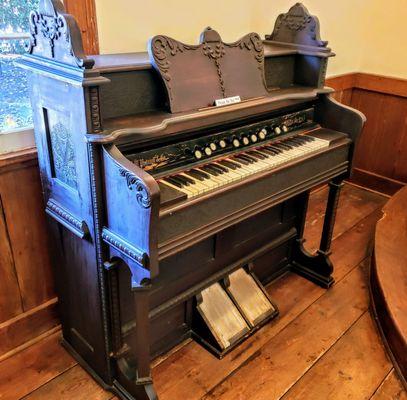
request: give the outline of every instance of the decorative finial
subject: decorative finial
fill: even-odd
[[[81,34],[76,19],[71,15],[67,14],[61,0],[40,0],[38,11],[33,11],[30,16],[30,43],[27,51],[30,54],[46,58],[59,62],[77,67],[88,69],[94,65],[94,60],[86,58],[83,47]]]
[[[320,29],[318,17],[310,15],[310,14],[305,6],[301,3],[297,3],[291,7],[287,13],[281,14],[277,18],[273,32],[271,35],[266,35],[266,40],[270,40],[278,42],[291,43],[301,45],[305,45],[319,47],[326,47],[328,43],[327,41],[322,41],[320,37]]]

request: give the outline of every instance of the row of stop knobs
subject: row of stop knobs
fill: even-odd
[[[237,136],[232,137],[231,143],[234,148],[238,148],[244,146],[255,143],[266,138],[268,132],[266,128],[262,128],[259,132],[248,135]],[[222,139],[217,142],[210,142],[207,146],[203,148],[196,146],[194,150],[194,154],[195,158],[199,160],[205,155],[210,156],[217,150],[226,148],[228,144],[227,139]],[[277,135],[288,131],[287,126],[283,125],[281,127],[277,126],[272,129],[271,128],[271,132]]]

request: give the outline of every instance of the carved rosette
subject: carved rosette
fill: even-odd
[[[91,68],[94,64],[94,60],[86,58],[83,48],[80,31],[76,20],[70,15],[65,13],[65,9],[61,0],[40,0],[38,11],[33,11],[30,15],[30,42],[27,50],[29,54],[37,55],[82,68]]]
[[[149,208],[151,205],[151,197],[144,183],[139,178],[129,171],[125,169],[121,168],[119,170],[119,174],[126,179],[127,185],[129,189],[136,192],[136,199],[140,206],[144,208]]]

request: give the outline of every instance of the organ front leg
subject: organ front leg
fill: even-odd
[[[304,227],[308,205],[309,191],[303,194],[302,208],[302,219],[298,228],[298,234],[297,245],[294,249],[293,256],[293,270],[300,275],[323,287],[328,288],[334,283],[334,278],[332,277],[333,267],[332,263],[329,257],[335,221],[337,208],[341,189],[343,186],[343,177],[338,177],[329,182],[329,191],[319,249],[317,250],[316,254],[309,253],[304,247],[305,238],[304,237]]]

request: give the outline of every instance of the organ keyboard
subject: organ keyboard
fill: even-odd
[[[261,171],[270,170],[289,161],[309,154],[329,146],[329,140],[314,137],[310,135],[297,135],[286,139],[272,142],[266,142],[261,146],[255,146],[246,151],[234,153],[228,157],[216,158],[211,162],[203,164],[197,164],[194,168],[183,170],[173,174],[157,177],[157,182],[183,193],[189,198],[193,197],[251,176]]]
[[[319,35],[318,21],[299,2],[278,18],[273,33],[264,40],[253,32],[233,43],[224,43],[217,32],[207,27],[198,45],[187,45],[163,35],[151,38],[147,53],[85,57],[78,26],[74,18],[66,13],[60,0],[43,0],[31,19],[31,46],[19,64],[30,72],[31,97],[40,170],[49,223],[65,346],[97,380],[124,399],[156,399],[149,362],[191,337],[220,358],[278,315],[278,309],[264,285],[290,270],[326,288],[333,284],[333,266],[329,257],[336,208],[343,179],[350,175],[354,146],[364,122],[364,115],[331,99],[331,89],[324,86],[327,61],[333,54]],[[310,189],[328,182],[329,195],[319,251],[312,255],[304,249],[304,226]]]

